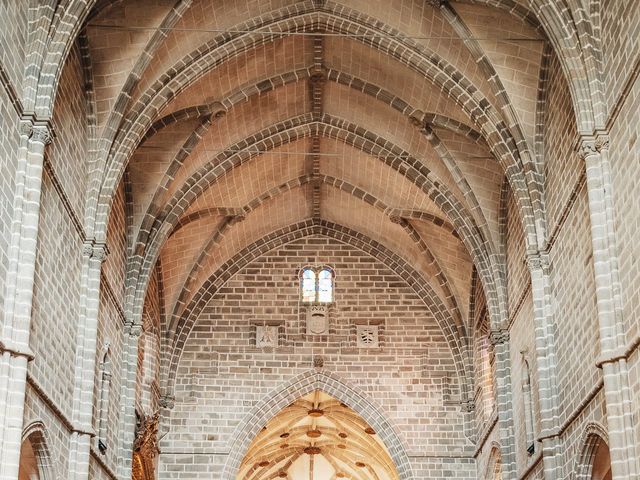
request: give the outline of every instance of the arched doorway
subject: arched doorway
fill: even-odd
[[[52,465],[48,448],[45,440],[44,427],[38,421],[28,427],[24,432],[20,452],[20,457],[18,477],[19,480],[50,480],[56,477],[51,472]]]
[[[606,431],[600,425],[592,424],[585,431],[582,450],[576,465],[576,480],[612,480],[610,452],[606,438]]]
[[[485,480],[502,480],[502,472],[500,446],[494,445],[491,452],[485,475]]]
[[[591,479],[594,480],[610,480],[612,479],[610,454],[608,446],[604,441],[600,441],[596,450],[593,461]]]
[[[397,472],[399,480],[411,480],[415,478],[404,444],[395,428],[387,418],[383,411],[366,393],[334,373],[313,369],[298,375],[269,393],[261,401],[256,404],[237,428],[231,447],[231,453],[228,457],[222,474],[220,478],[224,480],[236,480],[244,457],[250,452],[250,446],[263,430],[266,421],[300,399],[318,390],[325,393],[354,411],[368,425],[372,427],[382,443],[386,446]]]
[[[343,403],[321,390],[315,390],[285,407],[263,427],[251,444],[238,471],[238,479],[253,478],[257,480],[279,478],[294,480],[299,478],[317,480],[376,478],[380,480],[399,480],[398,473],[386,447],[373,428],[353,410]]]
[[[21,446],[20,453],[19,480],[40,480],[41,478],[35,452],[31,442],[28,438],[23,441]]]

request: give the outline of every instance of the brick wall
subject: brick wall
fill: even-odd
[[[452,472],[445,478],[469,478],[473,467],[472,459],[438,458],[453,456],[469,457],[470,442],[465,438],[460,406],[447,402],[445,386],[451,390],[451,402],[459,397],[451,354],[428,308],[406,283],[377,260],[354,248],[329,238],[313,237],[291,243],[258,259],[240,271],[209,303],[199,318],[186,345],[180,362],[175,389],[176,403],[169,420],[170,432],[162,443],[161,478],[209,478],[219,470],[236,428],[254,405],[296,375],[311,369],[314,354],[325,358],[324,368],[363,390],[385,413],[398,430],[415,462],[415,473]],[[305,308],[300,305],[297,275],[300,268],[309,263],[327,263],[336,270],[336,301],[331,311],[330,336],[309,337],[304,334]],[[281,347],[272,352],[254,348],[254,323],[265,321],[282,323]],[[382,349],[360,350],[355,348],[354,321],[382,325]],[[195,463],[184,462],[185,457],[173,452],[197,452]]]
[[[13,200],[15,188],[15,177],[19,139],[18,115],[13,107],[5,89],[0,88],[0,132],[6,132],[0,143],[0,317],[4,322],[4,305],[6,270],[8,263],[8,250],[11,232],[11,220],[13,216]]]

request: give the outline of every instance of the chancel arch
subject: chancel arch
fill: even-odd
[[[243,471],[253,469],[252,443],[261,441],[260,435],[267,437],[269,428],[277,430],[278,439],[296,446],[308,443],[309,439],[321,437],[309,437],[306,430],[300,435],[282,431],[283,426],[295,428],[306,423],[304,418],[286,418],[283,424],[278,417],[287,414],[289,410],[298,410],[309,404],[309,410],[326,408],[329,419],[326,426],[334,445],[328,445],[332,451],[338,450],[338,459],[323,466],[324,470],[312,478],[341,478],[335,474],[344,473],[346,477],[366,478],[369,474],[381,479],[415,479],[406,450],[396,431],[379,406],[365,393],[334,374],[320,370],[310,370],[295,377],[263,398],[236,428],[233,437],[233,451],[238,453],[230,456],[225,465],[222,478],[233,480]],[[290,457],[277,462],[279,474],[281,461],[287,463]],[[349,443],[350,447],[343,449],[338,446]],[[299,467],[309,473],[307,464]],[[292,456],[297,456],[297,451],[287,452]],[[358,470],[367,472],[362,477]],[[327,475],[326,470],[335,470]],[[283,433],[290,433],[282,438]],[[314,429],[319,428],[316,422]]]

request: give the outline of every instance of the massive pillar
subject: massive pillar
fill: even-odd
[[[123,351],[121,375],[121,382],[119,436],[117,474],[119,478],[131,478],[133,449],[135,437],[136,416],[135,411],[136,380],[137,372],[139,338],[142,332],[142,325],[130,324],[125,327],[123,334]]]
[[[0,338],[0,420],[0,480],[16,480],[18,476],[26,382],[27,364],[32,356],[29,349],[29,336],[31,319],[41,192],[42,188],[42,176],[45,146],[50,142],[50,131],[47,125],[24,121],[21,127],[20,143],[18,152],[10,248],[9,246],[4,316]]]
[[[71,437],[69,471],[69,480],[83,480],[88,478],[90,449],[91,438],[94,434],[92,426],[93,406],[93,397],[95,377],[96,344],[97,340],[101,265],[106,257],[106,244],[86,241],[83,248],[83,261],[81,277],[81,285],[80,312],[76,338],[74,394],[73,399],[73,418],[74,430]]]
[[[600,339],[600,358],[597,364],[603,369],[603,375],[613,480],[638,478],[639,472],[634,435],[634,423],[629,382],[626,347],[626,334],[622,317],[622,301],[615,239],[612,188],[608,155],[609,141],[605,135],[597,135],[593,137],[582,137],[582,156],[585,162],[592,237],[596,293]]]
[[[511,377],[510,339],[509,331],[500,329],[502,330],[492,330],[490,334],[490,341],[494,345],[496,361],[496,377],[498,422],[501,450],[502,480],[514,480],[516,477],[516,463],[514,437],[514,423],[512,403],[513,397]]]
[[[534,252],[527,256],[527,264],[530,271],[533,305],[536,358],[541,426],[539,438],[542,443],[543,466],[546,479],[562,478],[562,452],[559,436],[559,405],[557,369],[556,332],[554,325],[554,315],[551,296],[550,267],[547,253]]]

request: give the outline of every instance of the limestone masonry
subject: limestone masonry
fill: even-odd
[[[456,480],[640,480],[640,0],[0,0],[0,480]]]

